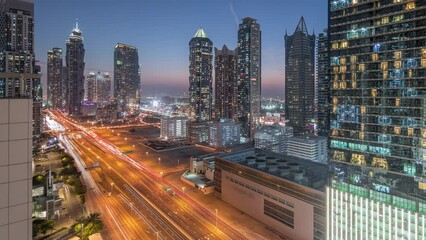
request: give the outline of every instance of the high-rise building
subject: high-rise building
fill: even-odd
[[[186,116],[178,115],[167,115],[169,116],[164,116],[161,118],[160,137],[167,140],[175,139],[183,139],[187,138],[188,128],[188,119]]]
[[[215,116],[216,119],[232,119],[237,120],[237,99],[238,101],[237,92],[236,69],[236,51],[229,50],[225,44],[220,51],[215,47],[215,111],[216,109]]]
[[[315,105],[315,81],[314,77],[315,59],[315,34],[309,35],[305,22],[302,16],[292,36],[286,33],[284,38],[285,42],[285,111],[286,117],[289,121],[289,125],[293,127],[295,135],[306,134],[314,130],[313,125]]]
[[[255,133],[254,140],[254,144],[256,149],[260,149],[283,154],[287,154],[288,143],[289,139],[293,137],[293,128],[280,125],[276,123],[272,125],[262,125],[257,128]]]
[[[67,90],[66,94],[67,96],[66,109],[70,115],[76,115],[81,114],[81,104],[83,100],[84,96],[84,70],[85,66],[84,59],[85,52],[83,40],[82,33],[78,27],[78,23],[76,23],[76,27],[72,31],[69,38],[66,42],[66,54],[67,86]]]
[[[53,108],[61,109],[63,106],[63,69],[62,48],[54,48],[48,51],[47,70],[47,106]]]
[[[91,102],[95,102],[99,104],[98,105],[103,103],[106,104],[110,102],[111,98],[111,80],[110,76],[108,72],[101,73],[100,71],[96,72],[98,73],[90,72],[86,78],[86,83],[87,89],[86,88],[87,96],[87,101]]]
[[[317,127],[318,131],[317,132],[319,136],[327,137],[329,133],[330,125],[330,92],[329,69],[328,46],[328,41],[327,30],[325,30],[324,33],[320,33],[318,37],[317,48],[317,83],[317,97],[318,101],[317,112],[318,123]]]
[[[140,103],[141,89],[140,85],[141,81],[139,64],[138,49],[133,46],[121,43],[117,43],[115,47],[114,54],[114,98],[118,106],[118,111],[123,112],[129,109],[133,109],[138,107]]]
[[[33,134],[34,140],[38,140],[37,139],[43,131],[43,120],[42,113],[43,97],[41,79],[41,69],[40,65],[35,65],[34,68],[34,74],[39,75],[33,79],[32,93],[33,103]]]
[[[189,96],[190,116],[191,120],[200,121],[207,121],[211,120],[212,116],[212,50],[213,44],[201,27],[189,42]]]
[[[426,86],[426,4],[425,0],[391,1],[339,1],[329,0],[329,24],[328,29],[330,50],[331,112],[330,167],[331,173],[327,193],[328,239],[426,239],[426,130],[425,126]]]
[[[219,148],[233,146],[240,144],[240,125],[232,120],[226,119],[220,119],[219,121],[213,122],[209,124],[209,145],[213,147]]]
[[[311,135],[305,135],[301,136],[291,137],[288,141],[287,155],[293,156],[312,161],[326,164],[328,160],[328,150],[327,139],[326,137]]]
[[[246,138],[253,139],[255,130],[260,118],[261,98],[261,35],[260,26],[254,18],[245,17],[239,26],[238,35],[237,67],[238,95],[238,120],[241,125],[241,135]]]
[[[32,149],[33,101],[30,97],[15,98],[5,99],[0,98],[0,107],[1,111],[0,118],[0,196],[0,233],[1,239],[10,240],[20,239],[27,240],[32,240]]]

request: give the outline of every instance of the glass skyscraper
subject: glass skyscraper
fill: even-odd
[[[331,93],[331,160],[330,165],[331,173],[327,194],[328,224],[328,239],[426,239],[425,217],[426,211],[426,125],[426,2],[422,0],[389,0],[371,1],[349,0],[329,0],[329,45]]]
[[[260,117],[261,97],[261,36],[260,25],[256,22],[258,20],[248,17],[242,19],[242,23],[239,25],[238,36],[237,67],[238,95],[238,120],[241,125],[241,135],[252,140],[254,139],[254,133]]]
[[[212,57],[212,50],[213,44],[201,27],[189,42],[189,96],[190,116],[191,120],[194,120],[198,122],[207,121],[211,120],[212,116]]]
[[[330,83],[329,78],[328,43],[328,35],[325,29],[324,33],[320,33],[318,37],[317,46],[317,96],[318,100],[317,109],[317,132],[319,136],[323,136],[327,137],[329,133],[330,125]]]
[[[48,51],[47,70],[47,96],[48,100],[47,103],[49,107],[61,109],[62,108],[63,88],[63,70],[62,49],[60,48],[54,48]]]

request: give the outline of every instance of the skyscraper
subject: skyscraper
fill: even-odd
[[[329,239],[426,239],[426,130],[425,126],[426,52],[426,4],[425,0],[393,1],[330,1],[329,6],[330,74],[332,103],[331,110],[331,166],[330,185],[327,189],[327,221]]]
[[[317,54],[317,74],[318,86],[317,90],[318,98],[318,110],[317,114],[318,120],[318,135],[327,137],[329,133],[330,125],[330,92],[329,69],[328,46],[328,39],[326,29],[324,33],[320,33],[318,37]]]
[[[206,121],[211,120],[212,116],[212,51],[213,43],[207,36],[202,28],[200,28],[189,42],[189,95],[190,117],[192,120],[201,121]]]
[[[47,97],[48,99],[47,103],[49,107],[61,109],[62,108],[63,94],[63,70],[62,49],[60,48],[54,48],[48,51],[47,70]]]
[[[102,103],[106,103],[110,102],[111,98],[111,79],[108,72],[101,73],[100,71],[96,72],[98,73],[90,72],[86,79],[87,85],[87,90],[86,88],[87,96],[87,101],[91,102]]]
[[[289,121],[289,125],[293,127],[295,135],[306,134],[313,131],[313,128],[311,128],[312,120],[314,120],[315,86],[314,72],[315,50],[315,34],[309,35],[305,22],[302,16],[292,36],[286,33],[284,38],[285,42],[285,105],[286,103],[285,111],[286,117]]]
[[[66,109],[70,115],[77,115],[81,113],[81,104],[83,100],[84,94],[84,70],[85,66],[84,59],[85,52],[83,40],[82,33],[78,27],[78,23],[76,23],[76,27],[72,31],[69,38],[66,42],[66,50],[67,90],[66,94],[67,96]]]
[[[261,98],[261,35],[260,26],[254,18],[245,17],[239,26],[238,35],[237,71],[238,91],[238,120],[241,125],[241,135],[252,140],[254,136],[254,132],[259,121],[260,116]]]
[[[139,64],[138,49],[132,46],[125,44],[117,43],[115,47],[114,56],[114,96],[115,100],[118,105],[118,110],[122,112],[139,105],[140,101],[140,96],[141,92],[140,85],[140,73]]]
[[[218,119],[224,118],[225,119],[232,119],[236,120],[237,112],[237,93],[236,68],[236,51],[230,50],[224,45],[221,51],[215,48],[215,110],[216,108],[215,118]]]

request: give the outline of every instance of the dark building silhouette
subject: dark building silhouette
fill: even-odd
[[[48,51],[47,70],[47,103],[48,107],[60,109],[64,106],[62,105],[63,97],[63,69],[62,48],[54,48]]]
[[[329,135],[330,123],[330,92],[329,69],[328,46],[328,38],[326,29],[324,33],[320,33],[318,37],[317,54],[317,93],[318,103],[317,108],[318,130],[317,132],[319,136],[323,136],[327,137]]]

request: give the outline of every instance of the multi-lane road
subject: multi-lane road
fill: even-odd
[[[220,222],[220,229],[216,226],[217,217],[214,212],[187,198],[180,189],[164,190],[164,188],[172,186],[164,180],[158,172],[151,169],[147,163],[147,158],[155,156],[145,156],[144,162],[139,156],[122,154],[123,149],[118,148],[106,139],[90,130],[68,119],[58,112],[50,112],[51,116],[66,130],[61,135],[62,142],[79,163],[82,174],[89,187],[86,197],[89,211],[101,211],[107,230],[101,235],[106,239],[246,239],[242,235],[224,222]],[[154,163],[156,159],[151,159]]]

